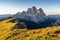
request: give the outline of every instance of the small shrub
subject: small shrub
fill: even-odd
[[[57,34],[60,34],[60,30],[58,30],[53,33]]]

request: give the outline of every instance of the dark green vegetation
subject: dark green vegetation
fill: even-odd
[[[27,28],[27,29],[39,29],[39,28],[46,28],[46,27],[50,26],[50,27],[55,25],[52,25],[52,23],[55,23],[56,20],[49,18],[41,22],[37,23],[33,21],[30,21],[30,20],[25,20],[25,19],[18,19],[18,18],[14,19],[8,22],[18,22],[17,26],[18,25],[18,27],[20,27],[21,28],[20,26],[24,26],[22,28]],[[22,23],[22,24],[21,23]],[[21,25],[20,24],[21,24]]]

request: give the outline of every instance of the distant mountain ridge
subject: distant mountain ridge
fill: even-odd
[[[51,18],[52,19],[56,20],[54,24],[53,22],[53,25],[58,26],[60,25],[60,15],[48,15],[47,17]]]
[[[0,15],[0,20],[1,20],[8,19],[6,18],[13,16],[10,14],[6,14],[4,15]]]

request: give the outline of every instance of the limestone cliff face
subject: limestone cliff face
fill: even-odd
[[[27,11],[19,12],[12,17],[23,19],[30,20],[36,22],[42,21],[46,19],[47,19],[47,18],[42,8],[37,9],[37,8],[33,6],[32,8],[28,8]]]

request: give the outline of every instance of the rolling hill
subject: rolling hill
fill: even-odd
[[[16,20],[14,19],[16,18],[11,18],[4,20],[0,22],[0,40],[60,40],[60,26],[56,26],[43,28],[39,29],[27,29],[24,22],[20,22],[20,23]],[[16,21],[11,21],[14,20]]]

